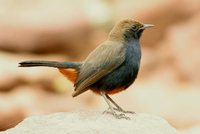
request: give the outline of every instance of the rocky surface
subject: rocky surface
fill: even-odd
[[[176,130],[176,129],[169,125],[165,120],[160,117],[155,116],[146,114],[140,114],[128,115],[131,119],[132,120],[118,119],[114,118],[112,115],[104,114],[100,112],[79,112],[75,113],[57,113],[49,115],[37,116],[35,116],[29,117],[15,127],[4,132],[0,132],[0,134],[42,134],[46,133],[51,134],[103,134],[128,134],[132,133],[137,134],[179,134]]]

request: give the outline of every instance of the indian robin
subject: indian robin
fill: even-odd
[[[154,26],[150,24],[143,24],[138,22],[131,19],[125,19],[116,24],[110,33],[107,40],[102,43],[88,55],[86,59],[82,62],[68,62],[46,61],[28,61],[20,62],[20,67],[24,67],[45,66],[59,68],[57,69],[73,83],[75,88],[72,96],[75,97],[86,91],[90,89],[94,92],[101,95],[105,100],[109,107],[109,112],[117,118],[129,118],[122,114],[117,114],[116,111],[124,113],[135,113],[133,112],[124,110],[113,101],[108,95],[117,93],[126,89],[133,83],[137,76],[140,66],[141,52],[139,40],[142,34],[145,29]],[[114,104],[115,107],[112,106],[111,103]]]

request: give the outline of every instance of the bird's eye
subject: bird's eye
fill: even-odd
[[[130,28],[135,31],[137,30],[137,27],[134,25]]]

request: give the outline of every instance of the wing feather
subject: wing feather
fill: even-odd
[[[110,41],[101,45],[94,50],[86,59],[80,70],[79,75],[75,84],[75,90],[73,94],[74,97],[88,90],[89,85],[90,86],[111,72],[118,67],[124,62],[125,58],[125,48],[122,44],[111,42]]]

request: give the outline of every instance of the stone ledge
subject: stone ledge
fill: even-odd
[[[131,115],[131,114],[127,115],[132,119],[130,120],[120,119],[116,119],[112,116],[108,114],[102,114],[101,112],[87,111],[82,112],[66,113],[56,113],[47,115],[33,116],[27,118],[15,127],[3,132],[0,132],[0,134],[133,134],[179,134],[176,129],[169,125],[165,120],[160,117],[152,115],[140,113]]]

